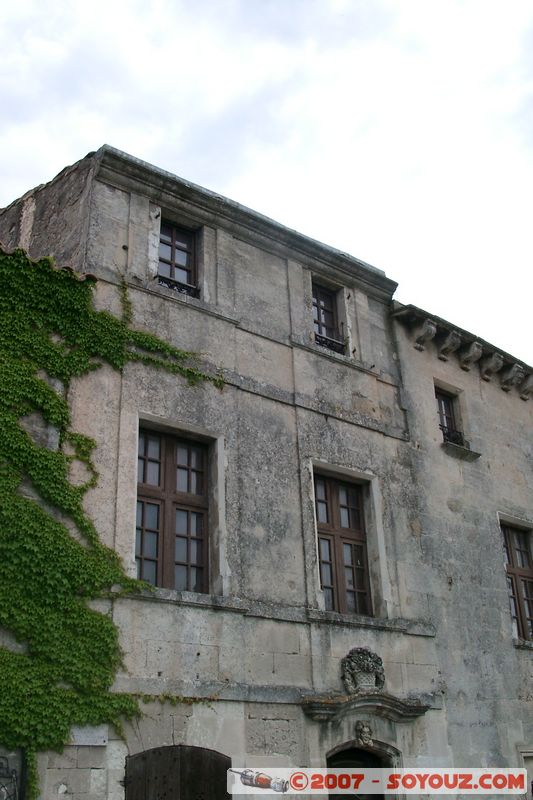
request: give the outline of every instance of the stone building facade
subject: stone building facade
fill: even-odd
[[[121,374],[105,367],[76,382],[68,396],[75,429],[94,438],[100,480],[86,504],[105,542],[119,553],[128,571],[156,584],[155,591],[115,600],[111,612],[120,632],[125,664],[116,681],[115,690],[189,698],[195,702],[152,702],[139,720],[125,725],[125,741],[110,728],[74,730],[65,751],[40,755],[43,800],[123,798],[126,757],[180,744],[222,753],[239,766],[327,766],[344,757],[358,763],[426,767],[531,766],[533,757],[533,504],[532,369],[484,341],[420,309],[393,302],[396,284],[378,269],[288,229],[252,211],[105,145],[0,212],[0,240],[6,249],[23,247],[33,259],[52,254],[58,264],[97,276],[96,306],[119,313],[121,280],[127,281],[136,325],[179,347],[200,353],[208,369],[223,371],[224,390],[205,383],[191,389],[182,379],[133,362]]]

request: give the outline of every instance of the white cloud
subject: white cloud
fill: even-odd
[[[0,87],[4,112],[0,126],[1,204],[6,203],[105,141],[224,194],[383,268],[400,284],[398,298],[427,308],[532,362],[528,299],[531,295],[533,245],[529,234],[533,165],[529,126],[531,122],[533,69],[528,47],[533,31],[533,9],[528,0],[516,0],[505,6],[493,0],[271,0],[200,0],[194,4],[174,0],[83,2],[21,0],[6,9],[0,42],[3,54]]]

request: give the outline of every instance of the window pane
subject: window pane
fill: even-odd
[[[191,529],[190,531],[191,535],[195,535],[200,536],[203,534],[203,515],[195,512],[191,512],[191,517],[190,521]]]
[[[160,466],[158,462],[152,461],[148,461],[146,464],[146,478],[145,482],[148,484],[158,486],[160,481]]]
[[[170,240],[172,236],[172,228],[169,224],[165,223],[161,223],[161,238],[168,239]]]
[[[188,492],[188,470],[179,468],[177,470],[177,476],[176,485],[177,491],[184,492]]]
[[[143,484],[144,480],[144,461],[141,457],[138,460],[138,482]]]
[[[174,279],[179,282],[187,284],[189,283],[189,273],[185,270],[180,268],[176,268],[174,274]]]
[[[152,561],[148,561],[144,560],[142,564],[142,579],[153,585],[156,585],[156,563]]]
[[[191,471],[191,493],[200,495],[203,494],[203,473],[194,471]]]
[[[143,541],[144,549],[143,555],[149,557],[153,558],[157,558],[158,533],[148,531],[144,533]]]
[[[330,542],[326,539],[319,539],[320,551],[320,556],[322,560],[327,561],[331,561],[330,550]]]
[[[351,591],[347,591],[346,594],[347,607],[348,611],[353,612],[357,611],[356,610],[355,593]]]
[[[192,564],[203,565],[202,550],[202,540],[190,539],[190,563]]]
[[[187,535],[188,531],[187,525],[188,517],[188,512],[183,510],[177,509],[176,512],[176,524],[175,533]]]
[[[145,505],[145,528],[153,530],[159,530],[159,506],[155,504],[147,503]]]
[[[339,488],[339,501],[340,505],[346,506],[347,504],[347,495],[346,488],[342,486],[340,487]]]
[[[191,450],[191,466],[192,468],[201,470],[203,467],[203,451],[197,447],[193,447]]]
[[[171,268],[169,264],[160,261],[159,264],[158,270],[158,274],[163,277],[167,277],[167,278],[171,277]]]
[[[328,586],[332,586],[332,573],[331,566],[326,563],[322,563],[321,567],[322,581],[324,585]]]
[[[327,510],[327,506],[325,502],[319,501],[317,503],[317,513],[318,521],[326,523],[328,522]]]
[[[341,507],[340,510],[340,517],[341,527],[345,528],[349,528],[350,527],[348,509],[346,508]]]
[[[138,452],[139,455],[144,455],[144,443],[145,439],[144,437],[144,433],[140,433],[139,435]]]
[[[177,464],[184,466],[188,466],[188,448],[179,444],[177,447]]]
[[[345,567],[345,580],[347,588],[354,588],[354,584],[353,571],[350,567]]]
[[[177,245],[185,249],[190,247],[192,243],[193,234],[185,231],[181,231],[175,228],[174,239]]]
[[[326,588],[322,591],[324,591],[325,605],[325,609],[328,610],[333,610],[334,607],[333,602],[333,593],[332,589]]]
[[[175,252],[175,256],[174,260],[176,265],[184,266],[188,266],[189,256],[187,252],[182,250],[176,249]]]
[[[175,561],[182,562],[187,562],[187,538],[176,537],[175,546]]]
[[[141,553],[141,538],[142,532],[140,528],[136,528],[136,536],[135,555],[140,557]]]
[[[142,524],[142,506],[143,506],[142,502],[138,501],[137,502],[136,520],[136,524],[139,528]]]
[[[352,555],[352,546],[348,544],[343,544],[343,549],[344,565],[349,566],[353,564]]]
[[[187,590],[187,566],[175,565],[175,590]]]
[[[190,571],[191,575],[191,590],[194,591],[201,592],[203,588],[203,569],[199,568],[191,567]]]
[[[170,245],[160,242],[159,247],[159,255],[160,257],[169,261],[171,260],[171,249]]]
[[[159,460],[160,458],[160,441],[159,437],[149,436],[148,439],[148,444],[147,455],[149,458]]]

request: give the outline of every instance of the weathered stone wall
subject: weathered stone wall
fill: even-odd
[[[211,593],[204,595],[160,589],[141,597],[120,599],[109,609],[120,631],[125,666],[115,682],[118,690],[198,699],[190,703],[150,703],[142,720],[127,725],[125,742],[109,731],[107,744],[77,744],[41,759],[47,800],[67,791],[86,800],[123,797],[124,756],[159,746],[186,743],[224,752],[240,765],[324,765],[327,753],[355,739],[355,720],[368,719],[376,742],[406,766],[518,766],[517,746],[533,742],[528,712],[531,652],[513,645],[497,512],[531,521],[531,439],[531,405],[460,369],[456,361],[440,362],[431,350],[415,351],[411,333],[389,316],[393,284],[380,273],[257,217],[255,229],[247,211],[135,163],[118,165],[102,153],[37,192],[39,208],[45,208],[48,191],[55,220],[73,213],[78,247],[39,212],[28,241],[34,256],[54,253],[59,261],[98,275],[96,305],[120,313],[118,285],[125,276],[133,306],[133,324],[181,347],[199,352],[208,366],[222,369],[227,383],[222,392],[206,384],[191,389],[179,378],[130,362],[121,375],[105,367],[72,384],[69,397],[74,428],[95,438],[99,485],[87,495],[87,506],[105,542],[114,547],[134,575],[137,438],[139,423],[203,436],[210,444]],[[363,483],[374,617],[349,617],[325,610],[319,580],[313,494],[313,468]],[[415,720],[401,721],[358,711],[321,723],[303,713],[303,697],[343,692],[340,661],[354,646],[367,646],[384,659],[387,692],[400,698],[420,697],[430,709]],[[161,216],[199,228],[199,300],[156,284],[158,232]],[[481,457],[475,462],[459,461],[443,451],[435,410],[434,379],[460,389],[464,430]],[[347,344],[346,357],[314,344],[311,308],[312,278],[339,288],[338,305]],[[13,226],[11,207],[0,226]],[[87,179],[92,164],[98,178]]]
[[[428,614],[435,624],[439,668],[445,685],[449,740],[457,764],[490,764],[503,766],[516,763],[517,749],[533,742],[532,649],[513,639],[500,522],[507,521],[533,528],[532,486],[533,460],[533,406],[520,398],[518,390],[502,391],[499,375],[489,382],[482,380],[478,362],[467,371],[460,368],[459,356],[451,355],[447,361],[440,360],[433,340],[421,352],[413,347],[416,333],[399,323],[396,328],[418,489],[417,496],[418,513],[411,533],[419,554],[417,559],[398,557],[407,596],[428,590]],[[480,456],[473,462],[453,455],[444,449],[436,412],[435,384],[447,387],[457,394],[458,414],[466,440]]]

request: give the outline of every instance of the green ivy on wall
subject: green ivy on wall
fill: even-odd
[[[87,601],[134,591],[144,586],[126,575],[116,553],[101,543],[94,525],[82,506],[85,494],[98,478],[91,460],[94,441],[71,430],[66,395],[70,380],[107,364],[120,371],[128,361],[139,361],[181,376],[193,385],[204,379],[220,385],[220,379],[206,375],[196,366],[192,354],[175,348],[150,334],[131,329],[131,310],[125,286],[122,290],[123,318],[93,308],[94,278],[81,279],[70,270],[56,269],[49,258],[33,263],[20,249],[11,254],[0,253],[0,628],[10,633],[17,645],[0,647],[0,743],[8,748],[22,748],[26,751],[30,800],[37,798],[36,752],[49,749],[61,750],[69,740],[71,726],[110,723],[120,730],[121,720],[140,713],[136,697],[109,691],[121,662],[117,630],[110,616],[90,608]],[[28,432],[23,418],[36,412],[41,416],[44,437],[55,431],[56,448],[44,445]],[[72,483],[69,474],[74,460],[87,466],[88,480],[82,485]]]

